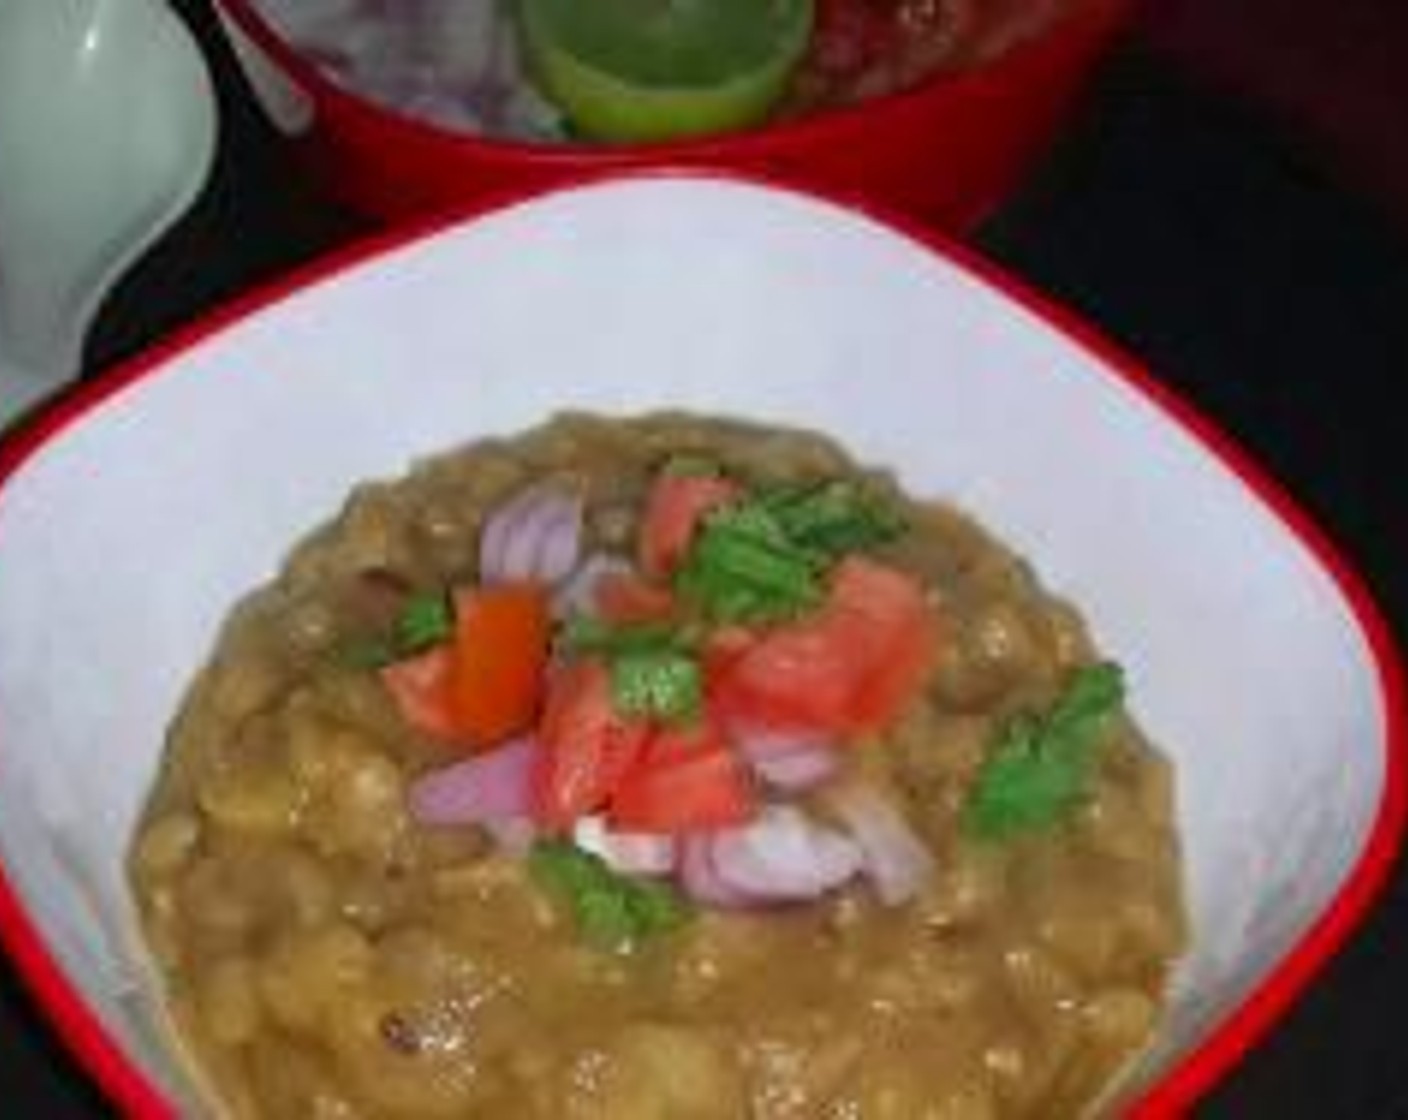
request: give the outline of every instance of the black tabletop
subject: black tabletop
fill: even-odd
[[[1083,111],[1034,182],[977,235],[980,246],[1015,273],[1085,315],[1223,425],[1276,474],[1357,562],[1399,635],[1408,635],[1408,477],[1398,453],[1403,434],[1397,379],[1408,378],[1408,238],[1371,204],[1344,191],[1293,138],[1250,109],[1206,92],[1135,38],[1107,65]],[[356,225],[309,194],[294,177],[275,139],[253,111],[199,3],[182,4],[213,54],[221,89],[224,131],[214,180],[193,212],[110,297],[91,340],[88,368],[97,372],[221,301],[360,234]],[[1207,1117],[1388,1119],[1408,1116],[1408,1035],[1392,1027],[1389,1012],[1408,998],[1408,953],[1395,951],[1408,935],[1408,886],[1399,877],[1366,924],[1277,1030],[1199,1109]],[[49,1120],[85,1120],[108,1113],[99,1097],[51,1037],[5,967],[0,968],[0,1113]]]

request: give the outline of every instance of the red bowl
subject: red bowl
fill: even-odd
[[[643,147],[572,147],[478,139],[402,116],[339,87],[276,33],[248,0],[216,0],[255,89],[278,96],[292,110],[286,122],[300,160],[324,191],[359,214],[385,222],[479,200],[570,183],[590,174],[652,166],[718,168],[765,175],[804,186],[866,197],[951,230],[966,230],[1005,200],[1050,145],[1088,76],[1127,20],[1132,0],[1079,0],[1042,35],[971,71],[935,78],[910,91],[784,124],[707,140]]]

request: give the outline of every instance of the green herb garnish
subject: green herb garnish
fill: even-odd
[[[849,552],[872,548],[897,539],[908,528],[905,519],[895,508],[870,489],[852,480],[832,479],[809,485],[778,488],[763,494],[760,499],[787,538],[797,546],[837,558]]]
[[[770,488],[714,512],[705,520],[676,578],[676,589],[716,620],[727,622],[762,622],[789,618],[818,604],[822,596],[821,582],[830,566],[847,553],[885,543],[898,537],[907,526],[897,511],[860,484],[842,479]]]
[[[702,673],[698,660],[674,649],[650,652],[633,652],[614,657],[610,663],[613,705],[617,713],[624,716],[654,719],[667,722],[677,722],[695,719],[701,710],[703,691]]]
[[[598,655],[606,661],[610,673],[614,708],[619,715],[673,722],[694,719],[701,709],[703,688],[702,673],[696,654],[698,636],[686,627],[653,623],[614,625],[586,616],[578,616],[565,623],[559,639],[564,649],[576,655]]]
[[[676,590],[716,620],[726,622],[769,621],[791,617],[821,602],[820,573],[816,555],[791,543],[773,517],[762,506],[750,501],[719,509],[705,520],[675,578]]]
[[[580,934],[590,945],[609,950],[628,950],[651,936],[667,933],[682,926],[692,914],[688,907],[671,888],[662,883],[625,877],[613,871],[601,858],[564,840],[544,840],[536,842],[527,860],[531,876],[569,908]]]
[[[447,595],[442,592],[414,595],[403,607],[394,624],[394,644],[404,654],[415,653],[448,640],[453,633],[454,625],[453,610]]]
[[[453,608],[447,594],[442,591],[414,595],[406,601],[393,621],[388,634],[355,638],[343,645],[340,651],[340,660],[353,669],[378,669],[415,655],[449,640],[454,630]]]
[[[1045,828],[1061,820],[1085,798],[1093,775],[1097,751],[1112,720],[1124,703],[1123,671],[1116,664],[1104,663],[1079,669],[1055,704],[1043,715],[1022,714],[1008,721],[980,772],[965,811],[964,826],[971,833],[983,839],[1003,839],[1022,832]]]

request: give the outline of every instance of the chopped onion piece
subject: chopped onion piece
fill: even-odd
[[[490,513],[482,529],[480,543],[480,578],[485,584],[529,579],[553,586],[566,578],[577,567],[582,536],[583,504],[580,496],[549,484],[527,487]]]
[[[253,0],[257,8],[295,48],[321,66],[334,81],[397,112],[416,116],[446,128],[499,135],[541,135],[560,129],[560,115],[524,77],[513,0]]]
[[[585,557],[570,576],[561,584],[553,598],[553,612],[556,618],[565,618],[579,614],[595,614],[595,593],[598,582],[605,576],[616,574],[628,574],[633,571],[632,565],[624,557],[602,552],[594,552]]]
[[[576,568],[580,557],[583,522],[583,502],[577,496],[568,496],[553,507],[551,519],[546,522],[537,560],[539,579],[554,586],[568,578]]]
[[[613,870],[626,875],[660,876],[672,874],[676,865],[676,842],[673,837],[661,834],[638,832],[623,832],[610,829],[602,815],[589,815],[579,819],[574,827],[573,840],[578,847],[601,857]]]
[[[691,833],[681,838],[678,876],[680,885],[686,894],[696,902],[723,909],[746,909],[759,905],[762,900],[722,878],[714,864],[713,837],[710,833]]]
[[[770,806],[746,826],[721,830],[712,835],[712,862],[719,879],[727,886],[761,901],[784,902],[811,900],[846,883],[862,868],[862,851],[848,836],[815,821],[792,806]]]
[[[801,792],[812,788],[834,777],[841,768],[841,756],[829,740],[811,734],[741,730],[735,732],[736,746],[762,780],[777,789],[788,792]]]
[[[913,897],[934,871],[934,860],[930,851],[895,805],[872,787],[861,783],[850,783],[835,792],[828,800],[829,805],[843,821],[863,853],[864,871],[882,902],[888,905],[898,905]]]
[[[755,770],[766,783],[786,792],[802,792],[815,787],[833,778],[840,768],[840,760],[834,750],[820,749],[811,751],[799,751],[789,755],[776,756],[753,764]]]
[[[478,755],[423,775],[412,784],[408,793],[409,810],[414,820],[426,825],[489,824],[528,815],[530,808],[530,778],[538,748],[535,739],[523,737],[486,754]]]

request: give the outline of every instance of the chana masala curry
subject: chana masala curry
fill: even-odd
[[[1151,1036],[1186,933],[1171,768],[1129,718],[1122,669],[1096,651],[1077,611],[1041,588],[1031,568],[959,511],[913,498],[820,436],[680,414],[624,420],[566,415],[517,438],[485,442],[424,462],[402,480],[360,486],[337,518],[299,544],[276,579],[238,605],[184,703],[130,854],[130,877],[179,1040],[231,1116],[273,1118],[835,1118],[956,1120],[1083,1115]]]

